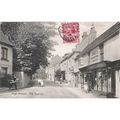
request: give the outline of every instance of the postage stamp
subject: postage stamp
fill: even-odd
[[[68,22],[66,23],[62,23],[61,28],[61,36],[63,40],[63,43],[79,43],[80,41],[79,25],[79,23],[77,22]]]

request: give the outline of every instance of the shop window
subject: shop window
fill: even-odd
[[[91,51],[91,56],[94,56],[98,54],[97,48]]]

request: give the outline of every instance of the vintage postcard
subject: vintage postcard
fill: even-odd
[[[120,47],[120,22],[76,22],[71,22],[0,22],[0,98],[120,98],[120,55],[119,51]]]

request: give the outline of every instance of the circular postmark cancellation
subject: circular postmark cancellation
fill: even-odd
[[[61,25],[58,29],[59,33],[63,40],[63,43],[79,43],[80,41],[79,25],[79,23],[77,22],[68,22],[66,23],[61,23]]]

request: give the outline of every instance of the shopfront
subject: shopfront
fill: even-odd
[[[116,92],[115,97],[119,97],[120,99],[120,69],[115,71],[116,81]]]
[[[113,80],[112,80],[114,85],[113,88],[114,93],[115,97],[116,97],[120,98],[120,60],[112,62],[113,78]]]
[[[112,91],[111,80],[111,67],[109,66],[109,62],[101,62],[96,64],[90,65],[88,66],[80,69],[82,78],[83,78],[83,86],[86,86],[87,85],[89,89],[89,90],[93,90],[102,92],[107,93]]]

